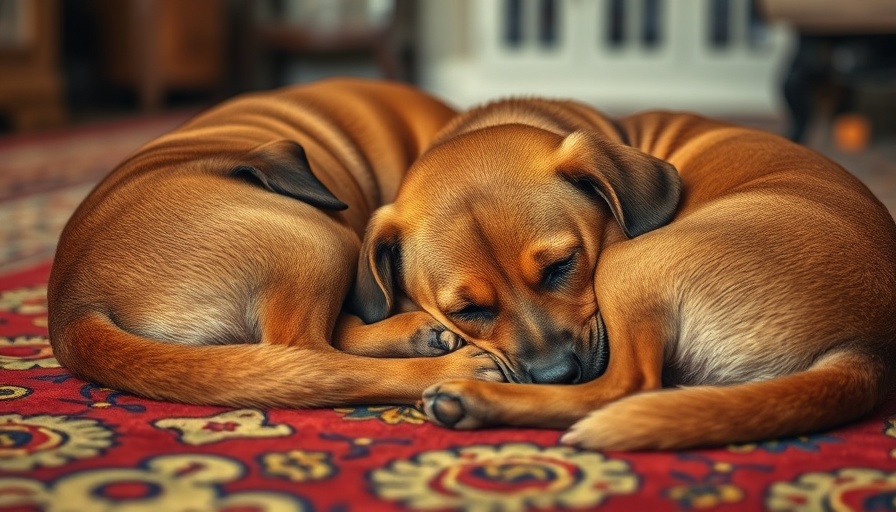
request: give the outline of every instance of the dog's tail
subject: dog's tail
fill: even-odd
[[[393,367],[416,359],[390,360],[391,364],[371,364],[369,359],[333,350],[302,349],[270,344],[191,345],[147,339],[121,329],[110,317],[98,312],[90,312],[68,321],[63,329],[51,330],[51,341],[56,359],[79,377],[113,388],[150,398],[177,402],[245,407],[315,407],[350,403],[363,398],[380,400],[384,403],[411,403],[417,396],[405,396],[407,391],[388,386],[389,374],[400,369]],[[362,392],[367,396],[355,396]]]
[[[606,405],[575,424],[563,438],[562,442],[591,448],[629,450],[652,449],[680,449],[778,438],[821,431],[858,418],[870,412],[879,402],[887,386],[886,363],[877,358],[854,352],[841,352],[824,357],[806,371],[774,379],[727,386],[695,386],[640,393]]]

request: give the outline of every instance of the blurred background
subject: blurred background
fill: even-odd
[[[417,84],[461,108],[501,96],[529,94],[577,98],[615,115],[651,108],[690,110],[774,131],[824,152],[860,176],[890,206],[896,202],[896,0],[0,0],[0,199],[21,197],[66,186],[94,183],[144,141],[176,126],[196,111],[241,92],[305,82],[336,74],[391,78]],[[49,209],[45,204],[26,214],[24,207],[0,212],[0,225],[12,223],[9,215],[40,217]],[[59,212],[62,223],[79,198],[75,193]]]
[[[890,210],[896,207],[896,0],[0,0],[0,271],[51,259],[61,228],[84,197],[97,182],[144,142],[172,129],[202,109],[238,93],[312,81],[331,75],[357,75],[406,81],[426,89],[459,108],[510,95],[539,95],[580,99],[614,115],[655,108],[689,110],[776,132],[828,155],[862,179]]]
[[[712,115],[785,121],[787,134],[803,141],[816,121],[849,125],[842,128],[845,145],[862,146],[874,132],[892,129],[896,64],[896,2],[885,0],[370,0],[0,0],[0,128],[6,133],[51,129],[99,118],[203,106],[240,92],[308,81],[336,74],[379,76],[417,83],[461,107],[507,94],[538,94],[580,98],[615,114],[650,108],[689,109]]]

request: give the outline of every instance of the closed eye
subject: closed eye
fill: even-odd
[[[564,284],[569,276],[575,268],[576,264],[576,254],[574,253],[569,256],[561,260],[555,262],[547,266],[543,271],[542,286],[547,289],[551,290],[555,289]]]
[[[474,304],[468,304],[460,309],[448,314],[455,320],[463,322],[487,322],[493,320],[495,316],[495,312],[490,308]]]

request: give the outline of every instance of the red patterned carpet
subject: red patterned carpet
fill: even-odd
[[[589,452],[558,446],[559,431],[496,429],[474,432],[454,432],[431,425],[414,408],[382,407],[312,410],[261,410],[190,406],[145,400],[81,381],[59,367],[48,346],[45,293],[51,247],[36,240],[34,255],[3,256],[0,277],[0,511],[46,510],[51,511],[138,510],[155,511],[430,510],[463,509],[485,511],[543,509],[594,509],[628,511],[708,509],[729,510],[891,510],[896,508],[896,398],[860,423],[813,436],[705,450],[665,453]],[[58,220],[46,221],[45,211],[55,209],[62,220],[87,188],[68,188],[69,200],[39,200],[46,193],[6,201],[0,224],[6,243],[33,236],[26,225],[37,225],[49,240],[58,235]],[[17,201],[30,202],[29,215]],[[47,143],[47,157],[57,154]]]

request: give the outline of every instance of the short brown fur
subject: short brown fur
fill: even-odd
[[[357,79],[328,81],[236,98],[212,109],[140,149],[93,190],[66,226],[58,248],[48,289],[50,338],[57,359],[75,374],[107,386],[158,399],[205,404],[299,407],[379,402],[412,403],[426,387],[448,378],[495,378],[492,360],[471,346],[441,357],[429,357],[455,348],[461,341],[423,312],[408,312],[369,326],[340,311],[352,283],[362,232],[373,209],[392,199],[408,166],[455,113],[450,107],[406,85]]]
[[[403,291],[436,319],[495,357],[510,384],[461,380],[437,384],[423,394],[426,411],[434,421],[457,428],[503,425],[568,428],[563,443],[606,449],[672,449],[811,433],[853,420],[871,411],[891,386],[896,342],[896,225],[886,209],[857,179],[823,156],[774,135],[685,114],[649,112],[614,120],[576,102],[531,99],[499,101],[462,114],[441,132],[435,145],[414,164],[394,203],[375,213],[364,242],[355,304],[381,303],[361,313],[369,321],[390,308],[390,294]],[[383,287],[382,274],[397,276]]]

